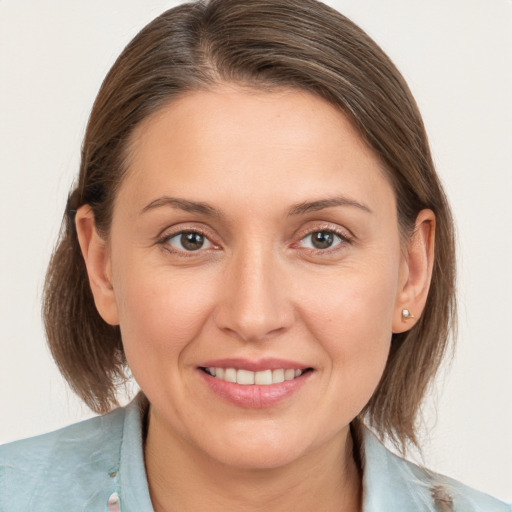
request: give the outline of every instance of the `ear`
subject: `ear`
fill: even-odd
[[[93,211],[89,205],[84,205],[77,210],[75,222],[79,243],[86,267],[90,285],[93,295],[96,307],[100,315],[108,324],[115,325],[119,324],[116,301],[112,284],[110,256],[107,243],[97,232]]]
[[[417,215],[414,231],[407,244],[407,250],[401,265],[400,280],[393,320],[393,333],[404,332],[412,328],[419,319],[425,306],[430,285],[434,260],[435,226],[435,215],[430,209],[424,209]],[[404,310],[408,311],[410,316],[404,315]]]

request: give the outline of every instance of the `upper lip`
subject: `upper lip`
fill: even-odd
[[[243,369],[255,372],[266,370],[285,369],[303,369],[310,368],[311,366],[300,362],[276,358],[265,358],[257,360],[251,360],[243,358],[226,358],[224,359],[210,360],[206,361],[199,365],[199,367],[228,368]]]

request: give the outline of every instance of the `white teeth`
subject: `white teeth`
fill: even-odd
[[[284,372],[284,379],[287,380],[291,380],[295,378],[295,370],[293,369],[286,369]]]
[[[285,373],[284,369],[276,369],[272,371],[272,379],[273,383],[279,383],[284,382],[285,379],[284,374]]]
[[[255,376],[254,372],[249,371],[241,369],[237,371],[236,383],[244,385],[251,385],[255,383]]]
[[[254,380],[255,384],[262,385],[268,385],[272,384],[273,379],[272,378],[272,371],[270,370],[265,370],[263,371],[259,371],[255,373],[255,377]]]
[[[242,385],[268,385],[281,383],[301,376],[305,371],[301,369],[283,369],[265,370],[254,372],[248,370],[242,369],[212,367],[208,367],[204,369],[212,376],[225,381]]]
[[[237,382],[237,372],[235,369],[231,368],[226,368],[224,374],[224,379],[225,381],[234,383]]]

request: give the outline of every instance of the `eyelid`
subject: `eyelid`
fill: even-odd
[[[324,233],[331,233],[338,239],[338,243],[333,243],[333,245],[324,249],[318,249],[314,247],[304,247],[311,250],[318,250],[322,252],[325,252],[329,250],[334,249],[339,245],[345,241],[339,234],[331,231],[326,230],[322,230],[320,231],[312,231],[314,232],[308,234],[300,239],[300,243],[310,237],[314,234],[319,232]]]
[[[170,236],[166,237],[166,243],[178,252],[194,253],[198,253],[212,248],[213,244],[208,237],[202,234],[203,233],[199,233],[192,231],[182,231],[177,233]],[[184,234],[189,234],[200,235],[206,243],[206,246],[202,246],[195,250],[188,250],[177,247],[172,243],[173,240],[177,240],[181,239]]]
[[[349,229],[328,223],[322,223],[322,224],[310,227],[300,231],[296,238],[300,239],[292,245],[299,245],[299,248],[303,249],[308,252],[323,255],[327,255],[335,253],[348,245],[351,245],[354,241],[354,236]],[[307,237],[319,232],[329,232],[334,234],[340,239],[339,243],[331,247],[325,249],[321,249],[306,247],[301,247],[299,244]]]
[[[311,226],[308,222],[308,227],[302,229],[297,232],[296,236],[301,240],[305,237],[313,233],[320,232],[331,232],[337,235],[341,238],[346,241],[352,241],[355,237],[353,233],[347,228],[334,224],[326,222],[321,222],[323,223]]]
[[[214,241],[210,231],[201,227],[195,226],[183,226],[182,224],[172,227],[167,227],[158,234],[155,241],[156,244],[161,246],[170,253],[190,256],[197,255],[211,250],[215,250],[219,248],[219,244]],[[169,244],[169,240],[184,233],[196,233],[201,235],[208,240],[211,246],[206,248],[201,248],[195,251],[189,251],[177,249]]]
[[[186,232],[192,232],[200,234],[206,237],[210,240],[216,237],[210,228],[201,224],[185,222],[180,222],[173,225],[167,225],[165,228],[161,229],[155,237],[155,240],[160,240],[165,238],[169,238],[178,234]]]
[[[213,250],[217,250],[221,248],[221,244],[216,241],[216,237],[212,234],[210,230],[200,226],[183,225],[181,223],[175,226],[168,226],[159,233],[155,238],[155,243],[164,247],[168,251],[177,254],[191,256],[206,252]],[[349,229],[338,225],[325,222],[299,230],[293,238],[299,242],[293,242],[292,247],[297,245],[306,237],[318,232],[331,232],[341,239],[341,242],[330,248],[322,249],[302,248],[311,251],[325,254],[339,250],[340,246],[344,246],[354,242],[355,237]],[[196,251],[192,251],[180,250],[175,248],[169,249],[168,240],[184,233],[197,233],[205,237],[212,246],[205,248],[201,248]]]

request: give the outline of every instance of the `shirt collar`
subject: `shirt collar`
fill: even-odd
[[[430,473],[424,470],[389,451],[367,428],[363,428],[362,458],[363,472],[363,512],[381,512],[385,503],[386,510],[418,510],[427,511],[432,510],[432,484],[428,477]]]
[[[384,503],[387,510],[429,510],[432,502],[430,484],[425,479],[425,472],[416,466],[391,453],[367,428],[363,428],[361,455],[363,470],[363,512],[381,512]],[[144,460],[142,427],[143,423],[145,398],[140,394],[126,407],[118,473],[115,477],[118,481],[118,485],[122,512],[153,512],[148,486]]]
[[[124,421],[123,432],[123,437],[120,454],[119,475],[119,494],[121,497],[121,512],[153,512],[153,509],[149,493],[143,453],[143,444],[142,427],[144,415],[143,410],[144,397],[140,393],[127,407]]]

